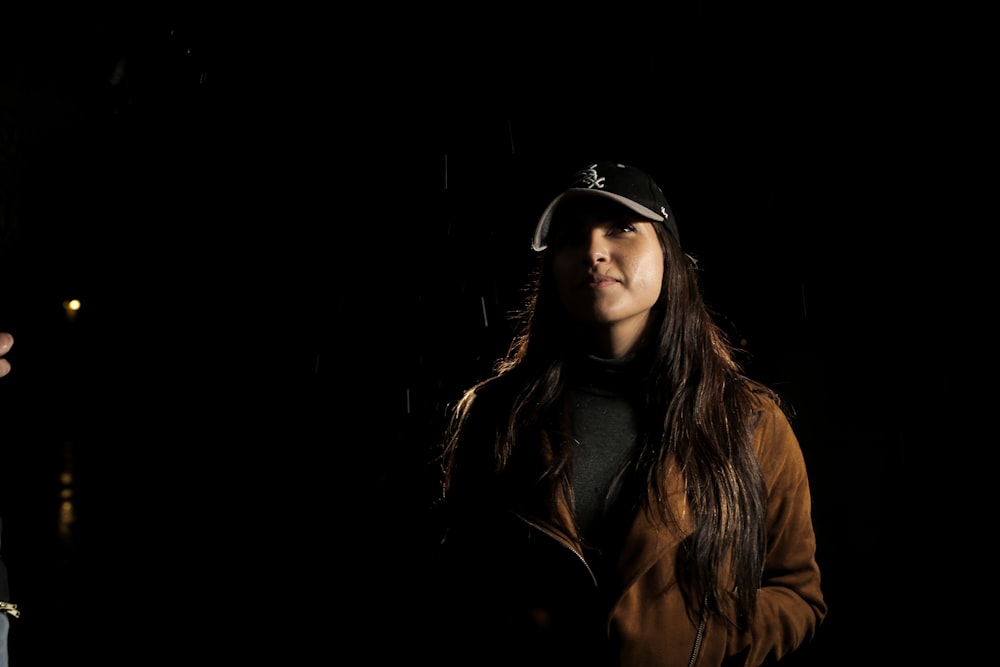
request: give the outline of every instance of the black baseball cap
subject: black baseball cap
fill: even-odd
[[[674,217],[662,191],[649,174],[635,167],[619,163],[606,162],[593,164],[576,171],[568,188],[554,198],[543,212],[534,232],[532,248],[538,252],[547,248],[547,238],[555,211],[560,204],[568,199],[583,196],[600,196],[614,200],[648,219],[662,223],[679,242],[679,235]]]

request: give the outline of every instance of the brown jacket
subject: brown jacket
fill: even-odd
[[[820,572],[815,558],[816,542],[811,517],[811,497],[804,460],[799,445],[788,422],[777,406],[769,402],[755,436],[756,449],[768,488],[767,553],[754,623],[749,632],[734,632],[717,623],[707,623],[699,639],[698,628],[688,618],[674,578],[675,557],[682,529],[654,524],[641,513],[637,516],[618,564],[625,585],[609,616],[610,628],[621,637],[621,665],[688,666],[692,647],[699,642],[697,665],[720,665],[725,657],[746,654],[744,666],[761,665],[766,658],[779,659],[811,639],[827,612],[820,584]],[[682,500],[684,494],[678,491],[672,495]]]
[[[793,430],[778,406],[768,400],[754,438],[767,489],[766,559],[753,627],[742,633],[713,621],[703,624],[689,616],[676,581],[676,551],[688,528],[682,525],[667,526],[643,512],[636,514],[615,565],[608,590],[600,591],[575,537],[567,503],[561,496],[553,513],[544,517],[535,505],[517,507],[514,502],[491,503],[486,499],[510,497],[490,481],[485,467],[475,483],[466,478],[463,493],[476,509],[456,525],[444,543],[452,548],[445,561],[444,579],[454,585],[442,599],[456,615],[451,622],[470,644],[486,651],[481,656],[462,656],[469,664],[573,664],[657,667],[713,666],[735,664],[751,667],[781,658],[811,640],[827,612],[816,557],[816,542],[811,517],[811,496],[804,459]],[[670,482],[679,516],[684,517],[684,495],[676,478]],[[468,456],[460,472],[468,475],[479,466]]]

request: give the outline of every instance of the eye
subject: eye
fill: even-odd
[[[634,233],[638,230],[634,223],[626,220],[619,220],[611,223],[608,228],[609,234],[613,235]]]

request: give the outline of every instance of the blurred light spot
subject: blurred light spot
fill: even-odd
[[[63,301],[63,307],[66,313],[67,319],[71,322],[75,320],[77,313],[81,307],[81,302],[76,299]]]
[[[63,458],[63,468],[59,476],[61,486],[59,496],[61,500],[58,521],[58,534],[63,541],[71,543],[73,539],[73,525],[75,521],[75,509],[72,499],[74,494],[73,485],[74,478],[73,453],[74,446],[72,441],[64,442]]]

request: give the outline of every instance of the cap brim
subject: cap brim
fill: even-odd
[[[661,222],[665,220],[664,216],[632,200],[617,194],[601,190],[585,188],[574,188],[566,191],[555,197],[543,212],[536,227],[531,247],[536,251],[544,250],[547,246],[546,240],[554,213],[558,205],[568,199],[588,195],[599,196],[613,200],[648,219]]]

